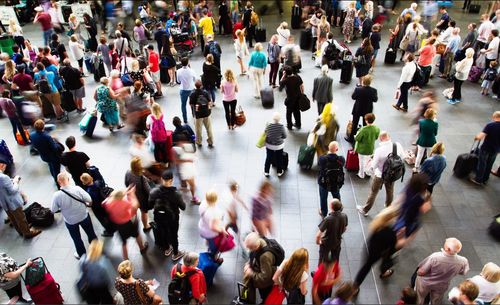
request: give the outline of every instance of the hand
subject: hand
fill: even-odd
[[[31,258],[28,258],[26,262],[26,266],[31,266],[33,262],[32,262]]]
[[[18,183],[20,182],[21,178],[21,177],[16,175],[13,179],[13,182]]]

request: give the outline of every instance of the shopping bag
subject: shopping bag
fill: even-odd
[[[256,144],[257,147],[259,148],[263,148],[265,146],[265,142],[267,134],[267,133],[265,130],[260,136]]]
[[[271,291],[267,297],[264,302],[264,304],[276,305],[277,304],[282,304],[285,297],[285,293],[278,285],[274,285]]]

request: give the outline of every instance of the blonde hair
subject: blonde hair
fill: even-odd
[[[142,25],[142,21],[140,19],[136,19],[135,22],[135,26],[141,26]]]
[[[154,102],[151,107],[152,114],[158,119],[162,116],[162,111],[161,107],[158,103]]]
[[[137,176],[141,176],[143,174],[144,168],[143,168],[141,159],[138,157],[133,157],[130,162],[130,168],[132,173]]]
[[[85,173],[80,176],[80,180],[83,184],[83,185],[87,186],[92,184],[93,182],[93,177],[88,174],[89,173]]]
[[[294,288],[300,285],[303,272],[307,270],[308,266],[308,261],[309,257],[307,249],[303,248],[299,248],[292,253],[292,255],[284,265],[281,276],[283,285],[284,288],[289,291]]]
[[[424,118],[429,119],[434,119],[436,115],[436,111],[432,108],[428,108],[425,112],[424,114]]]
[[[119,264],[117,269],[118,273],[122,279],[128,279],[132,276],[133,268],[132,263],[128,260],[124,260],[126,261],[123,261]]]
[[[125,196],[125,192],[121,190],[114,190],[110,195],[110,199],[113,200],[122,200]]]
[[[261,43],[259,42],[260,43],[256,43],[254,47],[255,50],[258,51],[262,51],[263,49],[263,47]]]
[[[97,239],[94,239],[90,244],[88,250],[88,254],[87,256],[88,260],[93,261],[95,261],[101,257],[103,250],[103,242]]]
[[[206,201],[209,206],[214,206],[217,201],[218,197],[217,193],[213,190],[211,190],[207,192],[205,197]]]
[[[485,264],[482,270],[480,275],[484,278],[489,282],[493,283],[497,283],[500,279],[500,267],[496,264],[492,262],[487,262],[489,263]]]
[[[67,19],[69,20],[76,19],[76,15],[74,14],[70,14],[69,18]]]
[[[10,60],[5,63],[5,69],[4,74],[7,79],[12,79],[16,73],[15,64],[12,60]]]
[[[320,20],[320,24],[318,25],[322,26],[326,26],[327,24],[327,17],[326,15],[322,15]]]
[[[230,82],[234,82],[235,80],[234,74],[232,70],[230,69],[226,69],[226,71],[224,73],[224,77],[226,80],[226,81]]]
[[[242,30],[237,30],[235,33],[235,34],[240,42],[241,43],[243,43],[245,39],[244,31]]]
[[[384,209],[378,214],[376,216],[370,224],[369,229],[372,234],[379,231],[384,228],[392,225],[398,216],[398,210],[392,206],[390,206]]]
[[[131,63],[131,70],[134,72],[136,72],[140,70],[140,65],[138,60],[134,59]]]
[[[437,143],[433,145],[431,150],[431,154],[437,154],[442,155],[444,152],[445,147],[443,142],[437,142]]]
[[[74,34],[70,36],[70,40],[73,42],[77,42],[78,40],[76,35]]]

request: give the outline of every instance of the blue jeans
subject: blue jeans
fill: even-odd
[[[209,94],[210,94],[212,101],[213,102],[215,103],[215,90],[216,92],[215,86],[214,88],[208,89],[206,89]]]
[[[322,216],[325,217],[328,215],[328,202],[327,204],[328,196],[328,190],[319,185],[320,204],[321,212]],[[331,191],[330,192],[332,195],[332,197],[340,200],[341,199],[339,190],[335,191],[337,192]]]
[[[181,109],[184,123],[186,124],[188,123],[187,114],[187,108],[186,110],[188,99],[192,91],[193,90],[180,90],[181,105]]]
[[[9,116],[9,120],[12,126],[13,133],[15,140],[16,138],[16,134],[18,130],[25,144],[27,144],[30,142],[27,138],[25,134],[24,129],[21,122],[18,117],[10,118]]]
[[[52,176],[56,183],[57,185],[57,177],[60,172],[60,168],[61,166],[59,161],[55,161],[57,162],[47,162],[48,166],[49,166],[49,170]]]
[[[86,250],[80,234],[80,225],[88,236],[89,245],[94,239],[98,239],[94,231],[91,220],[90,215],[88,215],[85,219],[79,223],[71,225],[67,223],[65,223],[71,237],[72,238],[77,252],[80,257],[87,252]],[[77,203],[80,204],[82,203]]]
[[[477,167],[475,180],[480,183],[486,183],[488,179],[497,155],[497,152],[489,152],[485,151],[481,148],[479,151],[479,158]]]
[[[54,31],[52,28],[48,30],[43,32],[44,44],[46,46],[48,46],[50,41],[51,41],[51,37],[54,32]]]

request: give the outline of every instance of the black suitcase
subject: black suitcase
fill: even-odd
[[[474,148],[475,141],[472,147],[470,153],[465,153],[458,156],[453,169],[454,175],[459,178],[466,178],[472,171],[476,169],[478,161],[478,154],[479,146],[480,142],[478,141],[476,146]]]
[[[292,7],[291,20],[291,25],[292,29],[299,29],[301,28],[302,8],[298,6],[294,6]]]
[[[352,61],[348,60],[344,60],[342,64],[340,79],[340,83],[349,84],[351,81],[353,73],[353,66]]]
[[[84,135],[88,137],[92,137],[97,123],[97,116],[95,116],[93,115],[89,121],[87,128]]]
[[[287,152],[283,151],[283,170],[287,170],[288,169],[289,161],[289,156]]]
[[[274,92],[272,88],[273,87],[266,87],[260,91],[260,94],[262,105],[265,108],[273,108],[274,104]]]
[[[105,71],[104,64],[102,60],[103,59],[99,59],[99,64],[98,62],[97,68],[94,72],[94,81],[96,82],[100,82],[101,77],[105,77],[106,76]]]
[[[386,51],[384,61],[385,64],[393,64],[396,62],[397,54],[397,50],[390,47],[386,49]]]
[[[156,245],[161,249],[165,249],[166,247],[165,242],[164,244],[165,239],[163,236],[162,232],[160,229],[160,228],[156,222],[150,222],[150,226],[151,226],[153,232],[155,245]]]
[[[73,95],[70,91],[66,90],[63,90],[61,93],[61,106],[65,111],[70,112],[71,112],[77,109],[73,96]]]
[[[171,80],[169,75],[168,70],[166,67],[160,67],[160,81],[161,83],[166,84],[170,83]]]
[[[257,27],[255,30],[255,38],[256,42],[265,42],[267,41],[266,36],[266,29],[261,27]]]
[[[312,39],[312,34],[311,29],[306,29],[301,31],[300,40],[300,48],[306,50],[307,50],[311,49]]]
[[[477,4],[472,4],[469,6],[469,10],[468,12],[472,14],[477,14],[479,13],[481,9],[481,5]]]
[[[500,214],[499,214],[495,216],[492,221],[488,228],[488,230],[489,234],[499,242],[500,242]]]
[[[247,286],[240,282],[237,283],[238,291],[238,296],[235,296],[232,300],[230,304],[233,305],[240,305],[247,304],[247,300],[242,296],[243,292],[243,291],[247,289]]]

